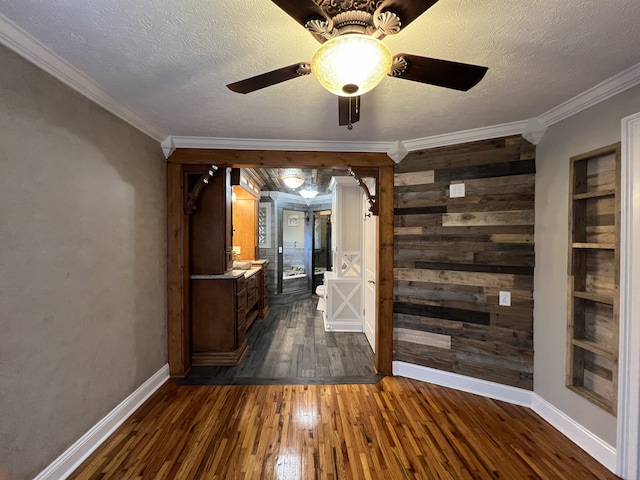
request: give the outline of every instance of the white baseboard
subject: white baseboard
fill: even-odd
[[[530,408],[613,473],[617,473],[617,453],[616,449],[598,437],[534,392],[453,373],[403,362],[393,361],[393,374],[487,397]]]
[[[34,480],[64,480],[99,446],[130,416],[162,385],[169,379],[169,365],[167,364],[146,381],[94,426],[37,476]]]
[[[617,474],[617,453],[616,449],[598,437],[561,411],[535,393],[531,392],[532,402],[531,408],[545,420],[612,472]]]
[[[522,406],[531,407],[531,392],[523,389],[517,388],[453,373],[403,362],[394,361],[392,369],[394,374],[443,386]]]

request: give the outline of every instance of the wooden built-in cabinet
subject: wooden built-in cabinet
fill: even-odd
[[[258,238],[258,206],[259,202],[258,198],[250,194],[243,187],[235,186],[233,190],[235,194],[235,200],[233,203],[233,233],[234,247],[239,247],[240,251],[236,256],[236,260],[254,260],[259,257]]]
[[[201,191],[195,211],[190,216],[189,271],[191,275],[210,274],[221,274],[231,270],[233,259],[232,249],[233,243],[232,212],[232,191],[230,183],[230,168],[223,168],[218,170]],[[189,184],[197,181],[202,175],[202,166],[192,172],[186,171],[185,181]],[[187,192],[192,189],[187,184]]]
[[[243,274],[236,275],[229,274],[214,276],[192,276],[191,281],[192,354],[192,365],[238,365],[247,350],[246,334],[247,327],[247,307],[248,303],[247,282]]]
[[[619,309],[620,169],[620,143],[573,157],[570,161],[569,256],[568,274],[569,284],[568,290],[567,357],[566,383],[567,387],[604,409],[615,415],[617,404],[618,377]]]
[[[260,270],[257,275],[258,309],[258,318],[262,319],[267,316],[269,309],[268,297],[269,277],[268,269],[269,265],[269,260],[257,260],[252,263],[253,267],[260,267]]]

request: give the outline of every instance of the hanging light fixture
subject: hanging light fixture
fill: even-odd
[[[288,168],[283,170],[281,177],[282,180],[289,189],[295,189],[301,186],[305,181],[303,174],[301,169],[292,168]]]
[[[323,87],[332,93],[344,97],[348,97],[361,95],[373,89],[391,70],[393,58],[389,48],[378,39],[365,35],[355,33],[338,36],[322,44],[313,55],[311,62],[311,70]]]
[[[317,196],[319,192],[317,190],[315,187],[307,186],[305,186],[305,188],[300,190],[298,193],[303,197],[308,200],[312,199]]]

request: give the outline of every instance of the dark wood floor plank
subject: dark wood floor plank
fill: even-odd
[[[278,303],[272,306],[266,318],[254,321],[247,335],[249,347],[240,365],[232,366],[193,367],[186,378],[175,380],[182,385],[238,385],[370,383],[379,381],[382,377],[374,372],[374,355],[364,333],[340,332],[325,332],[322,312],[316,309],[317,297],[308,296],[288,303]]]

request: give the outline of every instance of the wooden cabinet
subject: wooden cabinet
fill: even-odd
[[[234,186],[233,189],[236,198],[233,204],[233,232],[234,246],[239,248],[239,252],[236,256],[236,260],[253,260],[259,257],[258,238],[258,198],[249,193],[243,188],[239,186]]]
[[[232,252],[233,241],[231,188],[230,181],[230,168],[222,168],[211,179],[209,184],[201,192],[197,208],[190,217],[190,274],[195,275],[206,274],[210,275],[221,274],[231,270],[233,261]],[[194,176],[199,179],[200,174],[196,172]],[[187,172],[187,182],[191,174]]]
[[[609,412],[615,414],[617,405],[618,364],[620,199],[620,143],[570,158],[570,181],[568,295],[567,348],[566,386]]]
[[[257,284],[258,318],[262,319],[266,317],[269,311],[268,290],[270,280],[268,266],[269,268],[269,260],[259,260],[253,262],[253,267],[260,267],[260,270],[257,275]]]
[[[195,275],[191,277],[192,358],[192,365],[235,365],[239,364],[247,349],[247,343],[246,339],[248,298],[247,291],[247,281],[243,274],[227,274],[214,276],[204,275]]]

